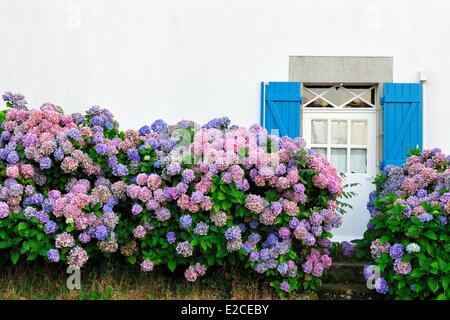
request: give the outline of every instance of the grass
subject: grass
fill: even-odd
[[[260,277],[250,270],[244,270],[241,266],[219,267],[208,270],[207,275],[193,283],[189,283],[185,280],[181,269],[174,273],[156,268],[152,273],[142,273],[137,266],[132,266],[116,260],[103,260],[101,261],[91,261],[81,271],[81,290],[69,290],[66,285],[67,276],[65,267],[61,265],[50,265],[42,262],[28,263],[21,262],[16,266],[12,266],[9,261],[0,262],[0,300],[11,300],[34,299],[42,300],[93,299],[130,300],[181,299],[240,299],[267,300],[278,299],[267,281],[262,281]],[[292,295],[289,299],[317,299],[315,294]]]

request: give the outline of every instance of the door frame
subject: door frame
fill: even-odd
[[[357,175],[365,175],[373,179],[377,172],[377,119],[377,109],[370,110],[366,109],[362,110],[337,109],[321,110],[309,109],[305,108],[301,117],[302,133],[302,137],[305,139],[306,145],[310,148],[317,146],[311,143],[311,121],[313,118],[319,120],[328,120],[329,124],[331,119],[341,120],[345,119],[350,123],[347,127],[347,134],[348,140],[346,145],[332,145],[331,143],[327,143],[327,160],[330,161],[330,149],[334,147],[339,148],[347,147],[347,171],[349,174],[350,168],[350,157],[351,141],[350,141],[351,131],[351,120],[367,120],[367,131],[368,135],[367,140],[367,173],[350,173]],[[328,124],[328,138],[331,138],[331,126]]]

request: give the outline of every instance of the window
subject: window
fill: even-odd
[[[334,85],[305,85],[303,92],[303,107],[308,108],[335,108],[339,109],[344,108],[375,108],[375,86],[355,85],[349,85],[338,84]]]
[[[311,119],[311,149],[321,154],[326,158],[337,168],[339,172],[348,173],[367,173],[368,132],[368,123],[366,119],[318,119]]]

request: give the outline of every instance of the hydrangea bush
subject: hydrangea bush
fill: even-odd
[[[450,279],[450,231],[448,220],[450,213],[450,158],[437,149],[422,151],[414,150],[404,165],[399,167],[387,166],[375,179],[376,190],[370,194],[368,206],[371,217],[364,239],[357,244],[359,256],[374,260],[364,268],[364,274],[377,292],[398,299],[450,299],[449,287]]]
[[[15,265],[22,256],[31,261],[41,256],[51,263],[63,262],[81,268],[92,256],[122,256],[146,273],[162,265],[172,270],[184,268],[185,279],[192,282],[204,275],[209,267],[239,260],[248,268],[271,280],[271,284],[280,295],[299,290],[316,289],[324,272],[332,265],[329,251],[331,231],[342,223],[337,198],[343,194],[341,180],[335,169],[322,157],[306,149],[304,140],[270,135],[259,124],[248,128],[231,126],[228,118],[213,119],[203,126],[185,120],[171,126],[159,120],[137,130],[120,131],[110,111],[94,105],[84,114],[65,115],[59,106],[47,102],[39,109],[28,110],[23,95],[6,93],[3,97],[8,108],[1,112],[0,159],[0,248],[7,252]]]

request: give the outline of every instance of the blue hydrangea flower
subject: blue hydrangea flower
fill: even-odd
[[[377,292],[381,294],[386,294],[388,290],[388,285],[385,279],[383,278],[378,278],[375,282],[375,283],[374,287]]]
[[[399,243],[396,243],[390,247],[390,249],[389,254],[391,258],[395,260],[398,259],[402,258],[404,253],[404,248],[403,244]]]
[[[42,170],[49,169],[51,168],[52,164],[52,162],[50,158],[49,157],[45,157],[41,159],[39,163],[40,167]]]
[[[47,251],[47,255],[48,259],[52,262],[59,262],[60,258],[58,250],[54,249],[51,249]]]
[[[167,125],[163,120],[159,119],[155,121],[151,124],[151,129],[159,134],[161,134],[165,133],[167,129]]]
[[[239,227],[237,226],[233,226],[229,228],[228,228],[225,233],[225,238],[228,240],[236,240],[241,238],[241,231]]]
[[[179,221],[182,229],[188,229],[192,224],[192,217],[190,215],[186,214],[181,216]]]
[[[16,151],[12,151],[8,153],[7,158],[7,162],[11,164],[15,164],[19,162],[19,156],[17,152]]]
[[[203,222],[198,222],[194,229],[194,232],[196,235],[203,236],[207,235],[209,229],[209,225]]]
[[[150,127],[146,125],[142,126],[139,130],[140,131],[138,131],[141,136],[144,136],[150,133],[151,131]]]
[[[176,242],[176,236],[175,232],[171,231],[166,234],[166,238],[169,244],[172,244]]]
[[[428,222],[432,220],[433,220],[433,216],[430,214],[426,212],[424,213],[423,213],[418,217],[421,222]]]
[[[53,221],[49,220],[45,225],[45,234],[52,234],[56,232],[58,228],[57,224]]]
[[[95,231],[95,235],[97,239],[101,241],[105,240],[108,234],[108,230],[107,229],[104,225],[99,225],[101,226],[96,227]]]

